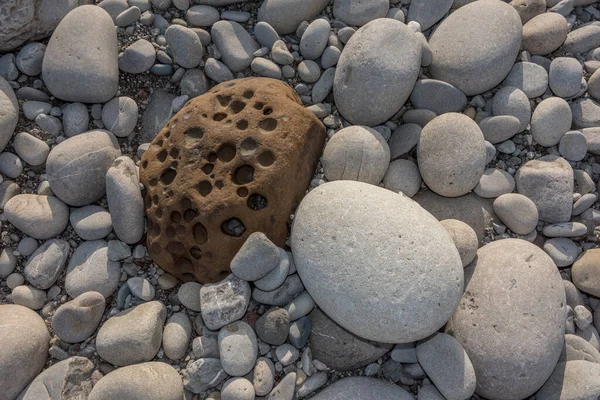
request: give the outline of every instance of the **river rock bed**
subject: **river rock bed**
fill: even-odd
[[[6,0],[0,11],[0,400],[76,399],[237,400],[263,399],[572,400],[600,398],[600,203],[600,3],[596,0],[81,0],[57,3],[53,0]]]

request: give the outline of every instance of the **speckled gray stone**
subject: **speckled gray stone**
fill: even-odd
[[[419,23],[423,32],[428,29],[443,18],[448,12],[453,4],[453,0],[412,0],[409,6],[407,20],[410,21],[415,21]]]
[[[467,105],[467,99],[463,92],[455,87],[445,82],[432,79],[422,79],[417,82],[410,96],[411,102],[415,108],[421,108],[430,110],[439,115],[450,112],[462,112]]]
[[[343,400],[353,398],[371,398],[381,400],[411,400],[415,398],[404,389],[397,385],[383,380],[365,377],[354,376],[341,379],[337,381],[313,397],[314,400]]]
[[[64,107],[62,119],[64,132],[67,137],[71,137],[89,130],[89,113],[87,107],[81,103],[71,103]]]
[[[66,263],[68,258],[70,247],[69,243],[63,240],[57,239],[53,239],[47,241],[34,252],[28,260],[25,266],[24,274],[28,282],[39,289],[48,289],[56,282]]]
[[[561,138],[570,130],[572,121],[572,112],[567,102],[563,99],[559,97],[551,97],[542,101],[536,108],[533,113],[531,120],[531,133],[535,141],[541,145],[547,147],[553,146],[559,143]]]
[[[376,19],[385,17],[389,9],[389,2],[385,0],[376,0],[365,2],[359,2],[352,0],[335,0],[333,6],[333,15],[338,19],[351,26],[362,26],[371,21]]]
[[[492,102],[492,112],[494,116],[505,115],[510,115],[515,117],[520,120],[519,132],[520,132],[526,129],[531,119],[531,107],[527,95],[521,90],[515,87],[505,86],[494,95]]]
[[[567,57],[557,57],[552,62],[550,66],[549,77],[549,87],[556,96],[564,98],[569,98],[576,95],[579,91],[581,86],[581,82],[583,75],[583,69],[580,63],[575,58]]]
[[[94,205],[88,205],[77,209],[73,209],[69,217],[70,222],[78,236],[84,240],[96,240],[104,238],[112,231],[112,226],[111,215],[102,207]]]
[[[242,321],[238,321],[227,325],[219,330],[218,341],[222,366],[226,373],[232,376],[243,376],[252,371],[256,361],[258,353],[258,347],[256,335],[251,327],[246,323]]]
[[[5,148],[12,136],[19,120],[19,104],[12,88],[6,80],[0,77],[0,152]]]
[[[69,262],[65,282],[65,291],[72,297],[76,297],[83,293],[90,291],[96,291],[100,293],[105,297],[111,296],[117,289],[121,272],[120,263],[108,259],[108,243],[103,240],[83,242],[74,252]]]
[[[168,27],[164,34],[174,60],[177,64],[185,68],[194,68],[198,66],[202,58],[204,52],[203,47],[197,34],[189,28],[174,24]]]
[[[57,336],[62,340],[68,343],[78,343],[83,341],[91,336],[99,325],[105,309],[105,298],[98,292],[91,291],[83,293],[72,300],[62,305],[57,309],[52,318],[52,328]]]
[[[500,220],[513,232],[522,235],[530,234],[536,227],[538,222],[538,211],[534,202],[524,195],[516,193],[508,193],[500,196],[493,202],[494,211]]]
[[[537,64],[530,62],[519,62],[514,65],[508,75],[501,84],[504,86],[516,87],[525,93],[529,99],[542,96],[546,91],[548,87],[548,73],[544,68]]]
[[[305,31],[300,42],[300,51],[303,57],[308,60],[315,60],[321,56],[327,45],[331,27],[327,20],[321,18],[312,22]]]

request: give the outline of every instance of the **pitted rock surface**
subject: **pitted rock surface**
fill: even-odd
[[[148,220],[147,246],[152,257],[163,269],[184,280],[197,280],[204,283],[218,281],[228,276],[230,261],[251,233],[258,231],[263,232],[278,246],[284,246],[288,230],[289,217],[301,200],[311,179],[324,143],[325,128],[313,114],[305,110],[299,98],[291,88],[280,81],[266,78],[249,78],[220,84],[206,94],[192,100],[166,124],[141,159],[140,178],[146,189],[145,203]]]

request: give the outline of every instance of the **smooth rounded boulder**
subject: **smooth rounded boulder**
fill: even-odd
[[[412,400],[415,398],[408,392],[399,386],[392,383],[377,379],[365,377],[359,377],[355,376],[341,379],[332,384],[312,398],[315,400],[336,400],[359,399],[396,400]]]
[[[89,395],[88,400],[107,400],[116,399],[139,400],[181,400],[183,397],[183,384],[179,373],[171,366],[162,362],[148,362],[119,368],[111,372],[101,379],[96,384]]]
[[[477,124],[467,116],[457,113],[447,113],[433,119],[422,130],[417,151],[418,163],[422,178],[430,189],[443,196],[450,197],[457,197],[467,193],[477,186],[485,168],[486,162],[486,153],[483,133]]]
[[[25,307],[18,305],[6,304],[0,306],[0,353],[0,387],[3,398],[10,399],[16,398],[21,392],[41,371],[47,360],[50,337],[45,323],[37,313]]]
[[[480,0],[462,7],[443,20],[428,41],[434,56],[430,68],[431,77],[451,84],[460,89],[468,96],[479,94],[494,88],[507,76],[512,67],[520,49],[522,34],[522,25],[520,17],[514,8],[503,2],[494,0]]]
[[[344,328],[362,338],[385,343],[402,343],[415,341],[428,336],[443,326],[454,311],[462,294],[463,282],[463,268],[459,254],[449,234],[434,217],[409,198],[379,187],[355,181],[336,181],[321,185],[306,196],[297,209],[292,227],[291,244],[295,265],[305,287],[315,302],[327,315]]]
[[[116,32],[112,19],[108,13],[98,6],[86,5],[74,9],[65,16],[55,30],[47,46],[42,66],[42,77],[47,88],[53,96],[65,101],[88,103],[103,103],[111,99],[117,93],[119,76],[118,63],[118,44]]]
[[[478,250],[476,259],[466,270],[465,274],[470,276],[460,303],[446,328],[446,332],[454,336],[464,348],[473,365],[477,379],[476,395],[486,398],[500,400],[523,399],[535,393],[549,377],[560,356],[563,347],[566,312],[566,299],[561,277],[551,258],[535,245],[521,239],[504,239],[490,243]]]
[[[5,148],[12,136],[18,123],[19,117],[19,105],[15,94],[12,88],[4,78],[0,77],[0,153]]]
[[[101,199],[105,194],[106,183],[105,177],[114,160],[120,156],[121,152],[116,138],[112,133],[102,130],[94,130],[77,135],[62,142],[51,150],[47,158],[46,171],[52,192],[60,199],[71,206],[84,206]]]
[[[418,77],[421,61],[421,45],[411,29],[401,22],[393,19],[384,18],[371,21],[358,30],[351,38],[342,52],[336,68],[333,89],[336,106],[344,118],[356,125],[376,126],[386,121],[399,111],[409,97]],[[395,40],[388,40],[392,36]]]

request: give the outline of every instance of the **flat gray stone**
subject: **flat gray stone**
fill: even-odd
[[[579,61],[574,58],[568,57],[558,57],[551,61],[549,76],[549,87],[556,96],[564,98],[569,98],[577,95],[580,89],[583,76],[583,69]]]
[[[576,129],[585,128],[600,127],[600,104],[592,99],[583,97],[574,101],[570,104],[573,118],[572,126]]]
[[[570,334],[565,334],[565,344],[558,363],[579,360],[587,361],[600,364],[600,352],[584,339],[578,336]]]
[[[522,46],[524,50],[528,51],[533,55],[546,55],[551,53],[558,49],[563,43],[567,37],[569,29],[566,19],[558,13],[554,12],[548,12],[536,16],[523,25],[523,39]]]
[[[67,101],[89,103],[102,103],[111,99],[118,90],[118,42],[112,19],[105,11],[98,7],[92,6],[82,6],[75,9],[65,16],[55,30],[47,46],[42,67],[42,76],[48,90],[57,98]],[[90,47],[97,50],[93,52],[89,52]]]
[[[482,93],[498,85],[508,74],[513,65],[521,45],[522,31],[522,24],[519,16],[514,8],[505,3],[492,0],[480,0],[462,7],[453,13],[442,22],[431,36],[429,42],[433,55],[433,60],[430,66],[430,73],[433,78],[447,82],[461,90],[468,96]]]
[[[180,312],[174,314],[168,319],[163,332],[162,342],[165,355],[170,359],[175,361],[185,357],[187,353],[188,347],[192,332],[192,326],[188,316],[184,312]]]
[[[419,141],[422,129],[420,125],[412,123],[406,123],[401,125],[393,131],[388,143],[390,150],[390,156],[391,160],[395,160],[407,153],[417,145]]]
[[[18,156],[29,165],[34,166],[42,165],[46,160],[50,150],[49,146],[45,142],[26,132],[19,132],[14,136],[13,145]]]
[[[283,306],[291,301],[304,291],[304,287],[298,275],[296,273],[288,276],[280,287],[272,291],[265,291],[255,288],[252,293],[252,298],[259,303],[270,305]]]
[[[530,62],[519,62],[514,65],[508,75],[502,83],[503,86],[516,87],[525,93],[529,99],[542,96],[546,91],[548,87],[548,72],[540,65]]]
[[[255,232],[249,236],[231,262],[230,268],[234,275],[247,281],[255,281],[263,277],[273,270],[279,264],[280,256],[280,251],[269,239],[263,232]]]
[[[258,347],[256,335],[251,327],[246,323],[242,321],[236,321],[224,327],[219,331],[218,342],[221,363],[224,371],[231,376],[243,376],[251,372],[255,364],[258,353]]]
[[[131,98],[123,96],[114,98],[104,105],[102,112],[102,121],[106,129],[118,137],[127,137],[133,132],[136,126],[138,118],[138,107],[136,102]]]
[[[189,365],[186,369],[182,371],[184,388],[193,393],[203,393],[209,389],[219,385],[227,377],[227,373],[223,369],[220,360],[215,358],[200,358]]]
[[[64,132],[67,137],[71,137],[79,134],[88,131],[89,127],[89,113],[87,107],[81,103],[72,103],[64,107],[62,119]]]
[[[24,269],[24,274],[28,282],[38,289],[49,289],[55,283],[66,264],[69,254],[70,246],[68,242],[58,239],[53,239],[47,241],[34,252],[29,258]]]
[[[84,240],[96,240],[105,238],[112,230],[112,226],[111,215],[102,207],[95,205],[90,205],[72,210],[69,217],[71,225],[79,237]]]
[[[326,8],[330,1],[328,0],[316,0],[309,3],[303,0],[265,0],[261,5],[258,11],[258,21],[263,21],[269,23],[279,35],[284,35],[294,33],[300,24],[304,21],[312,21],[322,11]]]
[[[233,73],[229,69],[227,66],[220,61],[213,58],[208,58],[205,64],[204,71],[208,77],[215,82],[220,83],[234,79]]]
[[[399,194],[400,192],[409,197],[413,197],[420,189],[422,180],[417,164],[409,160],[403,159],[399,159],[390,163],[383,179],[383,183],[385,188]]]
[[[419,74],[421,59],[421,46],[413,32],[401,22],[391,19],[379,19],[366,24],[355,33],[347,44],[338,62],[333,87],[336,106],[344,118],[356,125],[376,126],[383,123],[396,114],[408,99]],[[395,36],[399,41],[392,42],[386,39]],[[398,82],[398,85],[389,85],[390,81]],[[380,46],[371,46],[370,43],[380,43]]]
[[[271,392],[268,396],[266,400],[286,400],[293,399],[295,391],[297,375],[296,372],[290,372],[281,379],[277,385]]]
[[[42,64],[46,47],[43,43],[34,42],[26,45],[20,50],[16,58],[16,64],[21,72],[29,76],[36,76],[42,73]]]
[[[512,192],[515,188],[515,180],[509,173],[503,170],[494,168],[490,168],[485,170],[479,182],[473,191],[479,196],[485,198],[496,198],[504,194]]]
[[[124,72],[135,74],[139,74],[147,71],[154,65],[156,58],[156,50],[148,40],[140,39],[127,47],[119,59],[119,69]]]
[[[19,230],[27,235],[40,240],[50,239],[62,233],[68,225],[69,213],[68,207],[56,197],[31,194],[18,194],[8,200],[4,207],[4,215],[8,221]]]
[[[463,269],[459,254],[450,237],[436,219],[411,200],[387,190],[360,182],[338,181],[324,184],[313,190],[303,200],[296,212],[292,228],[291,245],[297,270],[307,290],[320,308],[344,328],[361,337],[381,342],[395,343],[413,341],[426,337],[441,327],[453,311],[462,291]],[[411,274],[412,296],[400,299],[391,293],[404,290],[402,280],[393,278],[394,274]],[[420,274],[416,266],[426,263],[436,270],[434,283],[428,274]],[[385,275],[369,269],[388,264]],[[350,241],[345,246],[339,247],[337,240],[344,236]],[[363,212],[350,215],[346,209],[358,207]],[[374,245],[384,238],[389,245],[384,248]],[[428,238],[426,242],[417,239],[426,229]],[[359,225],[364,233],[357,236],[352,233]],[[410,252],[411,258],[402,257],[402,251]],[[425,259],[411,255],[423,255]],[[414,321],[407,325],[406,320]]]
[[[538,210],[534,202],[524,195],[516,193],[507,193],[498,197],[493,203],[494,211],[500,220],[513,232],[522,235],[526,235],[530,233],[536,228],[538,221]]]
[[[569,32],[563,44],[562,49],[566,52],[572,54],[584,54],[600,45],[600,26],[592,24],[589,24]]]
[[[446,327],[446,332],[454,336],[464,348],[472,363],[477,377],[476,395],[486,398],[525,398],[536,392],[546,382],[559,358],[563,346],[566,312],[566,299],[560,274],[549,256],[533,244],[519,239],[503,239],[486,245],[478,250],[476,260],[466,269],[466,275],[470,277],[459,305]]]
[[[300,51],[305,60],[315,60],[320,57],[327,46],[331,27],[327,20],[320,18],[312,22],[307,28],[302,36],[300,43]]]
[[[253,59],[253,53],[259,49],[259,45],[241,25],[233,21],[219,21],[211,27],[211,36],[215,45],[221,53],[221,61],[233,72],[239,72],[244,70],[249,67]]]
[[[453,219],[439,221],[450,235],[459,253],[463,267],[465,267],[471,263],[475,257],[479,244],[475,231],[467,224],[461,221]]]
[[[157,134],[170,119],[173,115],[172,102],[176,97],[175,95],[160,89],[155,91],[152,95],[148,106],[142,117],[142,124],[140,142],[151,142]]]
[[[93,130],[81,135],[77,135],[62,142],[51,150],[47,159],[46,170],[51,188],[56,196],[71,206],[82,206],[90,204],[102,198],[105,194],[105,176],[115,159],[121,155],[119,144],[114,136],[110,132],[101,130]]]
[[[96,337],[96,346],[99,357],[115,365],[123,366],[152,360],[157,354],[161,344],[163,328],[166,317],[166,308],[161,302],[154,301],[144,303],[110,317],[100,328]]]
[[[399,386],[392,383],[377,379],[365,377],[348,377],[339,380],[322,391],[312,398],[316,400],[343,400],[353,398],[375,398],[379,400],[411,400],[415,398],[404,389]]]
[[[72,298],[89,291],[96,291],[102,294],[105,298],[111,296],[117,289],[121,272],[120,263],[108,259],[108,243],[102,240],[84,242],[75,250],[69,261],[65,283],[65,290]]]
[[[495,144],[503,142],[515,136],[520,130],[520,123],[519,119],[511,115],[500,115],[485,118],[479,122],[479,126],[484,136],[485,140],[492,144]]]
[[[461,90],[445,82],[432,79],[422,79],[417,82],[410,96],[411,102],[415,108],[429,109],[439,115],[450,112],[462,112],[467,104],[467,98]]]

